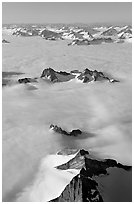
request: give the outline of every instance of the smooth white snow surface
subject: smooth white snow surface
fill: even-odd
[[[40,83],[35,84],[36,90],[29,90],[30,85],[18,84],[14,86],[8,86],[3,88],[2,97],[3,102],[2,106],[3,110],[2,118],[3,122],[3,173],[2,177],[3,181],[3,201],[15,201],[27,187],[30,196],[29,187],[30,185],[34,186],[34,181],[43,180],[40,176],[40,163],[42,159],[49,155],[54,154],[58,151],[66,147],[77,149],[81,149],[90,150],[97,153],[102,158],[112,158],[122,163],[131,165],[131,139],[132,135],[131,131],[132,115],[131,101],[132,63],[132,43],[126,43],[118,44],[114,43],[92,46],[67,46],[68,41],[47,41],[39,37],[16,37],[3,34],[3,38],[10,42],[8,45],[2,44],[3,71],[7,72],[14,71],[24,73],[23,75],[17,75],[16,78],[35,76],[40,76],[43,69],[50,67],[56,70],[69,71],[77,69],[81,71],[86,68],[94,70],[102,71],[114,78],[120,80],[120,83],[115,83],[99,82],[86,84],[80,83],[75,83],[75,80],[63,83],[59,83],[51,85],[46,83],[40,79]],[[60,135],[48,130],[51,124],[55,124],[68,131],[79,128],[84,133],[80,136],[75,138]],[[42,193],[42,188],[38,195],[32,199],[36,200],[45,199],[39,197]],[[56,175],[62,176],[62,174],[56,172]],[[31,193],[34,191],[35,187],[32,187]],[[55,173],[52,168],[50,173]],[[19,199],[23,200],[21,195]],[[69,174],[67,173],[67,179]]]
[[[79,174],[80,170],[77,169],[61,170],[54,168],[55,167],[65,163],[76,156],[76,154],[72,155],[67,155],[69,156],[61,155],[51,155],[42,160],[40,169],[32,185],[23,190],[23,192],[19,197],[17,200],[19,202],[23,201],[24,202],[46,202],[56,198],[59,197],[65,188],[75,176]]]

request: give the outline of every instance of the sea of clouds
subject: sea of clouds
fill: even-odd
[[[41,80],[36,86],[37,90],[30,90],[30,85],[18,84],[3,88],[2,95],[2,106],[3,112],[2,116],[3,128],[3,201],[10,201],[19,200],[23,201],[30,200],[30,194],[29,189],[34,189],[43,177],[37,172],[44,171],[43,175],[49,175],[48,164],[45,162],[49,155],[53,155],[58,151],[67,147],[77,149],[84,149],[92,152],[101,158],[110,158],[115,159],[123,164],[131,165],[131,124],[132,120],[131,115],[131,43],[90,46],[84,46],[68,47],[66,42],[49,42],[39,38],[17,38],[9,36],[5,38],[12,43],[3,45],[3,71],[16,71],[24,73],[24,76],[40,76],[43,69],[49,66],[57,70],[68,71],[75,69],[79,69],[90,68],[95,69],[109,73],[114,78],[118,78],[121,83],[112,84],[105,82],[103,83],[99,82],[88,84],[77,83],[73,81],[51,85]],[[52,132],[48,129],[51,124],[55,124],[68,131],[79,128],[84,134],[80,137],[76,138],[64,136]],[[41,199],[38,194],[36,198],[31,198],[31,201]],[[61,186],[66,184],[61,178]],[[50,163],[50,170],[54,173]],[[51,179],[45,183],[52,183]],[[67,172],[67,178],[71,178]],[[22,77],[18,75],[16,78]]]

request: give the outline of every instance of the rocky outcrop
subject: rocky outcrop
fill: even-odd
[[[56,72],[51,68],[46,68],[48,69],[44,69],[41,75],[41,78],[44,78],[49,80],[53,82],[58,82],[58,77],[57,79]]]
[[[74,78],[74,77],[75,76],[70,73],[68,73],[64,71],[65,72],[61,71],[59,72],[54,70],[51,68],[46,68],[48,69],[44,69],[41,75],[41,78],[43,78],[55,83],[56,82],[63,82],[68,81]]]
[[[2,43],[10,43],[10,42],[4,39],[3,38]]]
[[[86,69],[77,77],[78,79],[83,81],[83,83],[86,83],[96,81],[103,81],[105,80],[111,83],[115,82],[119,82],[120,81],[113,79],[108,78],[110,77],[105,76],[103,72],[100,72],[96,70],[92,70]]]
[[[39,32],[39,29],[35,29],[34,27],[34,29],[30,28],[19,28],[15,30],[12,34],[12,35],[26,37],[38,36]]]
[[[34,78],[22,78],[17,80],[19,81],[17,82],[22,83],[31,83],[36,82],[38,81]]]
[[[126,32],[125,32],[121,34],[119,38],[120,39],[122,40],[132,38],[132,33]]]
[[[62,38],[61,33],[59,33],[46,29],[44,29],[40,34],[40,36],[47,40],[56,40],[61,38],[61,36]]]
[[[60,196],[60,197],[57,198],[50,201],[51,202],[82,202],[82,182],[80,178],[81,177],[75,176],[72,180],[66,187],[65,189]]]
[[[101,34],[101,35],[106,36],[110,36],[117,35],[117,30],[114,28],[112,27],[108,29]]]
[[[72,159],[66,163],[59,166],[57,166],[57,169],[63,170],[72,169],[81,169],[79,175],[75,176],[72,180],[66,187],[62,193],[58,198],[51,200],[51,202],[102,202],[103,198],[101,194],[98,189],[98,184],[96,181],[94,176],[106,175],[108,176],[109,175],[107,171],[108,168],[111,167],[121,168],[127,171],[131,170],[132,167],[130,166],[123,165],[119,163],[115,160],[111,159],[99,160],[91,158],[90,154],[89,152],[84,150],[80,150],[73,159]],[[63,153],[64,155],[64,150]]]
[[[56,125],[51,124],[50,127],[50,129],[57,133],[64,135],[71,136],[77,136],[81,134],[82,134],[81,130],[78,129],[74,130],[70,131],[72,132],[68,132],[64,130],[61,129],[63,128],[61,128]]]
[[[82,72],[78,70],[74,70],[69,73],[68,72],[64,72],[62,71],[58,72],[51,68],[46,68],[48,69],[44,69],[41,75],[41,78],[46,79],[50,81],[55,83],[56,82],[65,82],[70,80],[74,78],[75,78],[82,81],[83,83],[87,83],[95,81],[103,81],[105,80],[111,83],[118,82],[120,81],[107,77],[109,76],[105,76],[103,72],[100,72],[96,70],[92,70],[86,69]]]
[[[68,46],[71,45],[96,45],[104,43],[112,43],[114,40],[112,38],[108,37],[107,38],[101,37],[97,37],[99,38],[95,38],[88,40],[90,39],[79,39],[73,40],[70,44],[69,42]]]

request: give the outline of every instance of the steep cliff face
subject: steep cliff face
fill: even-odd
[[[51,202],[81,202],[83,201],[82,196],[82,181],[80,177],[81,176],[75,176],[72,180],[66,187],[65,189],[60,196],[61,197],[59,197],[55,199],[51,200]]]
[[[123,165],[112,159],[99,160],[90,158],[91,157],[88,151],[82,150],[80,150],[75,157],[66,163],[56,167],[62,171],[66,170],[73,169],[81,169],[79,174],[73,178],[69,184],[66,187],[62,193],[58,198],[51,200],[51,202],[102,202],[104,201],[100,191],[99,192],[98,184],[96,181],[95,176],[105,175],[109,175],[107,171],[109,167],[112,167],[121,168],[124,170],[131,170],[131,166],[127,166]]]

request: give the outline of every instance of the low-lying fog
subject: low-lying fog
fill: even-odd
[[[114,78],[120,80],[120,83],[99,82],[86,84],[78,83],[74,81],[50,85],[41,80],[36,86],[37,90],[29,90],[29,85],[18,84],[13,86],[8,86],[3,88],[3,117],[3,200],[14,200],[16,194],[29,184],[38,170],[39,165],[42,158],[49,154],[55,153],[64,147],[79,148],[83,148],[87,150],[95,152],[99,157],[106,158],[112,158],[123,164],[131,165],[131,124],[132,120],[131,115],[131,64],[132,47],[131,43],[117,44],[105,44],[93,46],[67,46],[67,41],[46,41],[39,37],[23,38],[24,37],[3,36],[6,40],[10,41],[10,44],[3,44],[3,71],[13,71],[25,73],[23,76],[19,75],[17,78],[26,76],[40,76],[43,69],[49,66],[56,70],[69,71],[76,69],[82,70],[86,68],[96,69],[107,73]],[[52,124],[55,124],[68,131],[78,128],[84,132],[83,136],[76,138],[59,135],[51,132],[48,127]]]

